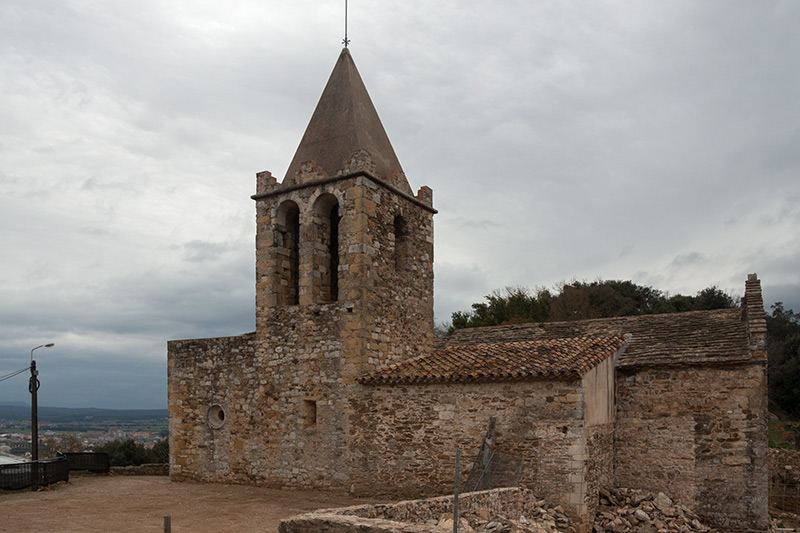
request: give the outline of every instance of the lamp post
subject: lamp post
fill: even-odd
[[[32,486],[32,490],[36,490],[38,485],[38,403],[37,392],[40,384],[38,378],[38,372],[36,368],[36,363],[33,357],[33,352],[38,349],[43,347],[48,348],[54,346],[54,342],[40,345],[31,349],[30,366],[31,375],[29,385],[29,390],[31,393],[31,419],[32,423],[31,432],[31,453],[33,482]]]

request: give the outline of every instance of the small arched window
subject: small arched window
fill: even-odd
[[[299,241],[300,231],[299,208],[294,201],[285,201],[279,206],[276,219],[275,237],[276,253],[276,292],[279,305],[295,305],[299,303]]]
[[[400,270],[406,267],[408,252],[408,231],[406,221],[402,215],[395,215],[393,224],[394,242],[394,263],[395,269]]]

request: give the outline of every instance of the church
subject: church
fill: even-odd
[[[170,341],[167,345],[171,479],[250,484],[284,488],[318,488],[406,498],[446,494],[452,491],[457,447],[468,456],[482,448],[490,430],[493,449],[524,458],[518,480],[553,505],[562,505],[577,520],[590,524],[603,486],[663,491],[719,528],[765,530],[768,524],[766,325],[760,283],[755,273],[747,277],[741,308],[558,323],[522,324],[462,330],[443,340],[433,337],[433,193],[427,186],[412,190],[347,47],[343,48],[287,172],[280,182],[267,171],[256,174],[256,332],[241,336]]]

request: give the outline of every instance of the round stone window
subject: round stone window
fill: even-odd
[[[225,424],[226,414],[221,405],[215,404],[210,407],[208,413],[208,421],[209,425],[213,428],[220,428]]]

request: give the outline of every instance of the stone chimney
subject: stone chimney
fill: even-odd
[[[748,278],[745,284],[745,293],[741,303],[742,315],[747,327],[749,346],[750,351],[754,359],[761,360],[767,360],[767,354],[766,350],[767,340],[767,328],[760,280],[758,278],[756,273],[748,274]]]

